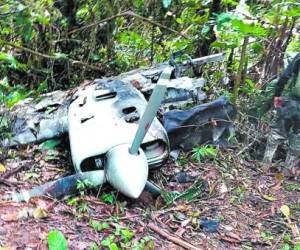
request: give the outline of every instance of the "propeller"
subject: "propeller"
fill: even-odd
[[[140,146],[150,126],[156,115],[160,105],[165,96],[166,90],[166,86],[165,81],[169,81],[173,68],[174,67],[166,67],[163,71],[157,84],[154,89],[142,118],[140,120],[138,128],[134,138],[132,144],[123,144],[115,146],[107,152],[107,163],[105,169],[107,181],[116,189],[125,195],[132,198],[138,198],[145,187],[148,176],[148,165],[147,158]]]

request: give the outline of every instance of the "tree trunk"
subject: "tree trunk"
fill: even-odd
[[[243,70],[245,64],[246,56],[246,51],[249,39],[249,37],[247,36],[244,38],[244,42],[243,42],[241,54],[239,66],[235,81],[233,91],[233,95],[232,100],[233,104],[237,104],[236,103],[238,97],[238,93],[242,78]]]

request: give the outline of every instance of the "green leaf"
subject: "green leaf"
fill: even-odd
[[[121,232],[122,235],[126,241],[129,241],[133,238],[134,234],[133,232],[126,228],[127,229],[122,229]]]
[[[49,140],[48,140],[40,144],[39,148],[42,149],[50,150],[54,150],[56,146],[60,144],[63,141],[60,139],[51,139]]]
[[[181,18],[177,18],[175,19],[178,24],[183,24],[184,22],[185,21]]]
[[[268,201],[276,201],[276,198],[272,196],[268,195],[263,195],[263,198]]]
[[[94,220],[90,220],[89,223],[90,226],[97,231],[101,231],[102,227],[100,223]]]
[[[101,245],[104,246],[108,247],[114,243],[115,236],[113,235],[109,235],[108,237],[101,241]]]
[[[89,245],[89,246],[91,249],[92,250],[99,250],[99,248],[95,242],[91,242]]]
[[[300,243],[295,243],[293,250],[300,250]]]
[[[162,1],[163,3],[163,7],[166,9],[171,5],[172,1],[173,0],[164,0]]]
[[[102,200],[107,203],[112,204],[114,201],[114,194],[113,193],[109,193],[107,194],[103,194],[101,197]]]
[[[117,243],[113,243],[109,245],[109,249],[112,250],[118,250],[119,249],[117,245],[115,244]]]
[[[99,61],[101,58],[99,54],[94,54],[94,52],[91,56],[91,59],[95,62]]]
[[[44,81],[40,83],[36,91],[38,95],[40,94],[46,90],[47,90],[48,86],[47,82],[45,81]]]
[[[0,53],[0,61],[5,61],[9,63],[10,63],[11,67],[13,67],[15,70],[17,67],[17,61],[11,54],[5,53]]]
[[[287,10],[283,13],[284,16],[293,17],[299,17],[300,15],[300,6],[296,6],[298,7],[291,8]]]
[[[48,233],[48,244],[49,250],[67,250],[67,241],[64,236],[60,231],[56,230],[53,230]]]
[[[27,97],[27,94],[20,93],[19,91],[15,91],[10,94],[9,95],[7,99],[7,103],[8,107],[13,107],[15,104],[24,99]]]
[[[290,217],[290,210],[288,206],[286,205],[282,205],[280,208],[280,210],[285,217],[288,218]]]
[[[32,39],[33,35],[33,31],[32,24],[29,20],[28,23],[27,21],[23,27],[23,35],[25,42],[29,42]]]
[[[290,248],[288,244],[285,244],[282,248],[281,250],[290,250]]]
[[[218,15],[217,18],[217,30],[220,31],[223,26],[231,21],[231,20],[235,17],[228,13],[222,13]]]
[[[63,53],[54,53],[54,57],[57,59],[62,59],[63,60],[67,59],[67,55]]]
[[[203,35],[207,35],[208,34],[210,30],[210,26],[206,25],[204,25],[201,32]]]
[[[110,228],[110,224],[106,223],[108,222],[103,222],[105,223],[102,223],[102,228],[105,229],[109,229]]]
[[[235,19],[233,20],[232,21],[232,26],[239,29],[239,31],[243,34],[249,34],[255,36],[264,36],[266,33],[266,29],[263,28],[257,25],[251,24],[246,23],[241,20]]]

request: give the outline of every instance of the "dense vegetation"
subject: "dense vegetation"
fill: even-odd
[[[299,49],[299,37],[294,32],[300,12],[300,6],[297,0],[286,1],[272,0],[252,0],[246,1],[224,0],[135,0],[113,1],[79,0],[55,1],[51,0],[25,1],[3,0],[0,4],[0,43],[1,47],[0,58],[0,98],[11,106],[20,99],[36,93],[75,86],[87,79],[120,73],[141,66],[147,66],[167,60],[172,52],[184,49],[187,54],[193,57],[198,57],[221,51],[226,52],[227,57],[221,72],[213,72],[212,80],[229,79],[236,97],[239,90],[252,93],[255,89],[277,74],[282,66],[283,53],[288,49],[295,50]]]

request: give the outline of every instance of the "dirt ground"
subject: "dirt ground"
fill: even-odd
[[[0,204],[0,246],[10,249],[48,249],[48,233],[52,230],[59,230],[68,242],[68,249],[300,249],[296,243],[300,241],[298,228],[300,224],[300,181],[282,175],[279,169],[265,173],[261,169],[260,162],[248,160],[244,153],[236,149],[220,149],[215,159],[206,159],[202,162],[193,162],[189,155],[182,155],[178,161],[171,160],[160,170],[151,173],[150,179],[168,191],[179,191],[190,190],[191,199],[177,199],[169,201],[160,197],[155,198],[145,191],[138,200],[127,199],[106,185],[99,190],[86,190],[76,196],[55,200],[49,197],[35,198],[26,203],[18,203],[2,200]],[[41,150],[37,144],[17,149],[10,149],[1,165],[0,190],[1,197],[19,189],[26,189],[69,174],[73,171],[66,142],[50,153],[46,150]],[[203,184],[195,186],[195,182]],[[106,243],[109,238],[110,244]]]

